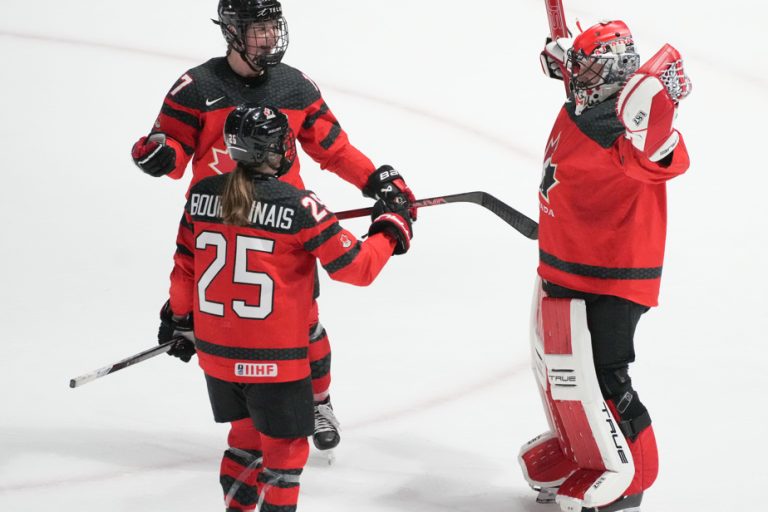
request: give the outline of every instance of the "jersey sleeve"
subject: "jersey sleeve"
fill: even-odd
[[[327,169],[362,190],[366,183],[369,175],[375,170],[375,166],[369,158],[351,144],[347,135],[323,98],[321,96],[304,109],[305,119],[297,136],[303,150],[320,165],[322,169]],[[317,88],[306,76],[307,86]]]
[[[179,225],[176,244],[176,251],[174,255],[174,266],[171,273],[170,302],[172,313],[181,316],[185,315],[193,310],[194,270],[194,227],[189,213],[185,210]]]
[[[175,148],[177,157],[175,168],[167,175],[175,180],[182,177],[189,161],[192,157],[198,144],[198,138],[202,128],[201,115],[201,105],[203,101],[192,74],[188,72],[177,80],[165,97],[162,107],[153,127],[153,132],[161,132],[167,135],[167,144]]]
[[[393,253],[395,242],[382,232],[368,238],[362,243],[352,233],[342,227],[332,212],[322,209],[315,218],[319,220],[298,233],[299,239],[303,249],[315,256],[332,279],[359,286],[367,286],[373,282]],[[317,197],[312,195],[312,200]]]
[[[620,137],[615,146],[620,166],[628,177],[647,184],[660,184],[684,173],[688,169],[690,164],[688,152],[681,135],[677,146],[671,154],[671,160],[666,159],[659,162],[652,162],[632,145],[631,141],[625,137]]]

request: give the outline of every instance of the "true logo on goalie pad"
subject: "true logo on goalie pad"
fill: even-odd
[[[647,113],[641,110],[634,116],[633,120],[633,124],[634,122],[635,126],[640,126],[644,120],[647,117]]]
[[[278,374],[278,368],[276,364],[241,363],[235,363],[234,372],[237,377],[259,377],[263,378],[270,377],[276,377]]]
[[[602,412],[607,416],[605,420],[609,427],[611,436],[618,455],[623,465],[624,464],[628,464],[629,462],[623,448],[623,443],[619,438],[620,435],[623,441],[623,435],[618,430],[613,416],[605,403],[603,403]]]

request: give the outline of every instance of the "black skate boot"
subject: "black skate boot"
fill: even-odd
[[[582,512],[640,512],[640,506],[643,494],[641,491],[640,493],[628,496],[625,496],[612,503],[601,507],[591,508],[582,508]]]
[[[314,403],[314,418],[315,424],[314,429],[313,440],[314,444],[318,450],[329,450],[337,446],[340,442],[339,423],[334,414],[332,406],[329,397],[322,401]]]

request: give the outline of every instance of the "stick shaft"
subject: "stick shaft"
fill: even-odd
[[[411,202],[411,207],[420,208],[451,203],[466,202],[477,204],[489,210],[526,237],[533,240],[538,239],[538,224],[530,218],[488,193],[480,191],[470,192],[425,198]],[[347,219],[371,215],[373,208],[369,207],[339,212],[335,213],[338,219]]]
[[[570,33],[567,27],[562,0],[545,0],[548,20],[550,31],[550,36],[553,41],[559,38],[569,37]],[[566,95],[570,95],[570,77],[565,66],[561,66],[561,70],[566,91]]]
[[[69,387],[75,388],[83,385],[115,372],[169,351],[178,340],[174,339],[146,350],[112,364],[95,370],[77,377],[70,380]]]

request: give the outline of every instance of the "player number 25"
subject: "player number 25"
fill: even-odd
[[[275,241],[269,239],[238,235],[236,241],[233,283],[253,285],[260,287],[260,297],[258,306],[248,305],[245,300],[233,299],[231,305],[234,312],[241,318],[256,319],[264,319],[272,312],[273,304],[274,282],[270,276],[263,272],[255,272],[247,269],[247,251],[255,251],[269,253],[273,253]],[[199,307],[202,312],[217,316],[224,316],[224,304],[206,299],[206,290],[226,265],[227,241],[223,234],[214,232],[204,231],[196,238],[196,248],[202,250],[213,245],[216,249],[216,255],[214,259],[199,279],[198,286]]]

